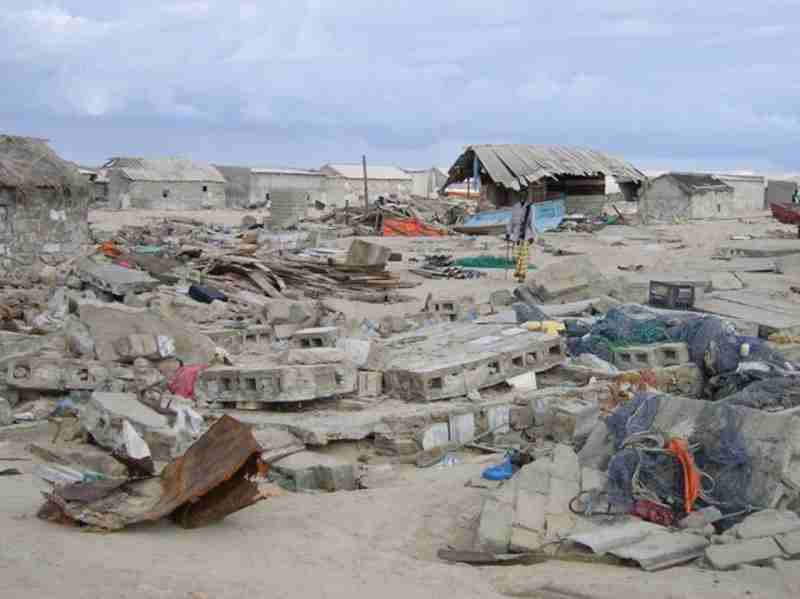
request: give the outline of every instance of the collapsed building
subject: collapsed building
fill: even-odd
[[[93,196],[91,186],[75,166],[59,157],[47,144],[45,140],[19,136],[1,135],[0,140],[0,254],[5,267],[31,265],[41,261],[63,259],[77,254],[88,237],[88,208]]]
[[[181,209],[224,208],[226,204],[226,180],[214,166],[176,158],[152,159],[116,157],[109,160],[103,167],[108,173],[108,204],[110,208],[121,209],[133,208],[146,209]]]
[[[632,165],[622,160],[594,150],[565,146],[547,146],[504,144],[500,145],[475,145],[467,147],[451,167],[444,187],[470,179],[475,183],[482,203],[502,208],[512,205],[516,199],[523,197],[538,202],[563,199],[567,212],[579,212],[587,214],[599,214],[606,201],[605,190],[605,176],[612,176],[617,182],[624,198],[630,201],[638,199],[639,190],[646,176]]]

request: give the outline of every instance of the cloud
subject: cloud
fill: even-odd
[[[99,162],[109,155],[178,153],[221,162],[315,166],[327,160],[353,160],[365,152],[384,162],[449,165],[464,144],[483,142],[573,143],[607,149],[633,160],[730,165],[731,170],[766,164],[785,170],[800,170],[798,153],[800,64],[800,7],[792,0],[706,2],[639,0],[577,1],[563,7],[513,0],[499,0],[490,7],[476,0],[409,1],[371,0],[279,0],[232,3],[219,0],[144,0],[134,3],[111,3],[94,0],[6,0],[0,19],[0,67],[11,84],[0,96],[0,128],[44,136],[75,160]]]

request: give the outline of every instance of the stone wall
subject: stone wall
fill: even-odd
[[[35,264],[39,259],[51,263],[60,262],[78,254],[88,239],[88,213],[89,205],[93,199],[90,185],[71,186],[67,190],[41,189],[36,188],[21,190],[0,188],[0,261],[5,269]]]
[[[698,219],[729,218],[747,211],[738,211],[733,192],[717,192],[713,191],[704,193],[695,194],[691,196],[691,218]]]
[[[118,172],[113,170],[109,175],[109,207],[120,209],[136,208],[141,209],[176,210],[193,210],[205,208],[224,209],[226,205],[225,183],[219,182],[201,182],[131,181]]]
[[[687,220],[692,217],[689,196],[670,179],[661,177],[653,181],[645,191],[640,203],[639,213],[645,223],[654,221],[667,222],[673,222],[677,220]]]

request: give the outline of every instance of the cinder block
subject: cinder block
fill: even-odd
[[[210,402],[234,403],[243,402],[288,402],[309,400],[354,392],[356,388],[356,371],[354,367],[344,364],[309,366],[278,366],[266,368],[213,367],[203,371],[198,378],[195,391],[200,398]]]
[[[18,359],[9,360],[6,365],[6,384],[14,388],[47,391],[84,390],[92,390],[101,388],[111,379],[108,369],[99,362],[88,362],[76,360],[62,360],[49,358],[23,357]]]
[[[466,395],[470,391],[492,386],[529,371],[540,372],[554,367],[563,362],[565,356],[562,338],[504,325],[481,325],[459,322],[435,324],[422,330],[392,337],[383,344],[383,358],[388,367],[385,371],[385,384],[388,391],[406,400],[432,401]]]
[[[358,371],[358,397],[367,398],[379,397],[383,391],[383,372],[367,371]]]
[[[689,362],[689,353],[688,346],[684,343],[664,343],[652,345],[631,346],[614,350],[614,364],[619,368],[625,370],[637,370],[649,368],[660,368],[684,364]]]
[[[451,415],[449,419],[450,441],[454,443],[461,444],[470,442],[475,436],[475,418],[473,413]]]
[[[731,544],[709,546],[706,550],[706,558],[713,567],[719,570],[727,570],[743,564],[754,564],[766,562],[773,558],[782,556],[782,550],[772,538],[759,538]]]
[[[293,333],[291,337],[291,346],[297,348],[309,348],[336,347],[337,340],[339,336],[339,331],[337,327],[320,327],[300,330]]]

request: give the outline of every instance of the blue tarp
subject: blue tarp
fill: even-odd
[[[557,199],[535,204],[536,208],[535,219],[536,227],[537,231],[543,232],[557,228],[563,220],[565,215],[565,203],[563,199]],[[473,227],[504,226],[511,220],[512,214],[511,208],[493,211],[477,213],[465,221],[462,226],[466,228]]]

